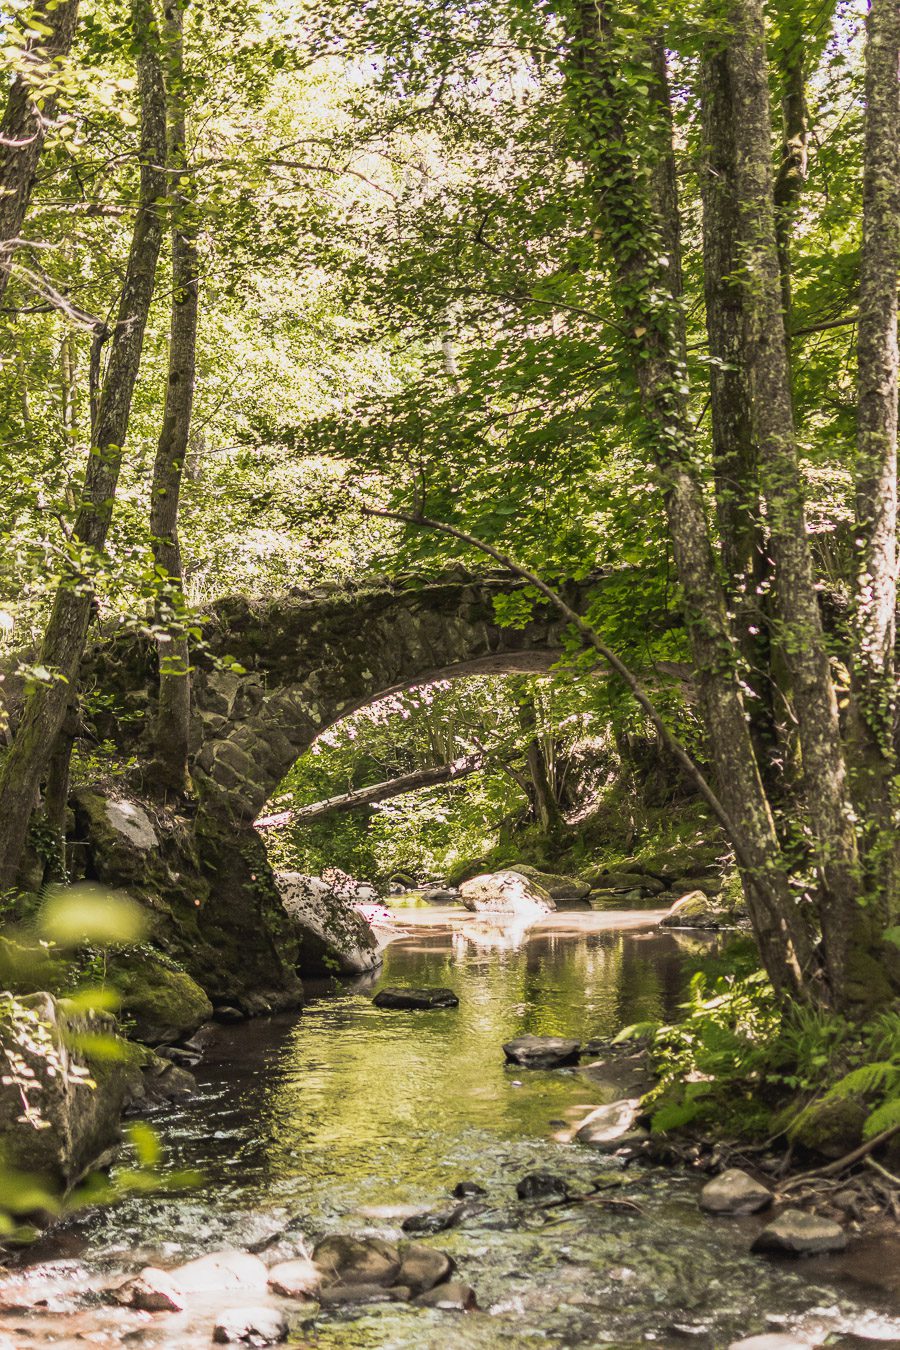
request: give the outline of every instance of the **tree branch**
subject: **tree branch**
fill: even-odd
[[[448,764],[421,769],[368,787],[355,790],[301,807],[258,819],[254,826],[260,831],[289,824],[310,824],[332,814],[348,812],[402,795],[424,787],[434,786],[470,775],[480,769],[485,763],[485,757],[479,754],[456,760]]]

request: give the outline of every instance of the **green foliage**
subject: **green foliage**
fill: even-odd
[[[885,1013],[861,1027],[836,1015],[797,1004],[782,1008],[761,971],[747,972],[748,946],[740,942],[736,949],[708,962],[694,975],[681,1021],[668,1026],[629,1028],[624,1034],[651,1034],[651,1055],[659,1081],[647,1098],[655,1131],[676,1130],[690,1124],[712,1121],[743,1136],[785,1131],[802,1135],[805,1122],[815,1120],[820,1104],[856,1099],[865,1103],[863,1134],[868,1139],[900,1122],[900,1017],[894,1012]]]

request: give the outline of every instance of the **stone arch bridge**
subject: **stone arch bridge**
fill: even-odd
[[[338,587],[261,599],[230,597],[215,604],[195,650],[192,686],[192,773],[197,799],[190,803],[162,802],[142,785],[140,767],[150,754],[158,685],[155,652],[149,640],[108,634],[90,652],[84,671],[87,684],[113,697],[114,711],[97,714],[95,730],[128,751],[137,766],[118,786],[81,789],[75,799],[76,848],[81,850],[81,874],[130,890],[152,911],[154,942],[184,965],[216,1002],[238,1003],[253,1012],[297,1000],[303,960],[281,902],[265,848],[252,823],[295,761],[327,727],[383,695],[434,679],[475,673],[542,672],[561,658],[566,623],[551,605],[537,605],[521,627],[503,627],[497,621],[494,601],[525,589],[507,574],[471,575],[459,570],[424,581]],[[565,599],[581,612],[596,580],[565,586]]]
[[[459,571],[423,582],[364,587],[338,587],[284,595],[265,600],[234,596],[218,602],[205,626],[193,673],[192,774],[203,812],[238,825],[251,824],[292,765],[322,731],[380,696],[435,679],[470,674],[547,671],[561,656],[565,622],[551,606],[542,603],[522,627],[502,627],[496,619],[495,600],[523,590],[523,584],[505,574],[468,575]],[[151,653],[145,646],[140,659],[144,671],[105,669],[101,683],[113,675],[127,703],[146,710],[145,735],[155,713],[155,675]],[[566,599],[577,609],[586,601],[590,583],[566,586]]]

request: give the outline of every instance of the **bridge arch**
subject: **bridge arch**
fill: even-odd
[[[458,573],[425,582],[282,596],[269,601],[235,598],[220,602],[204,633],[205,647],[194,674],[193,777],[201,802],[201,814],[240,826],[250,824],[296,760],[328,726],[383,695],[434,679],[470,674],[547,671],[560,657],[565,623],[550,606],[540,606],[521,628],[502,627],[497,621],[494,600],[523,588],[506,574],[473,576]],[[567,589],[567,600],[579,607],[588,584]],[[240,669],[223,668],[224,657],[232,658]]]

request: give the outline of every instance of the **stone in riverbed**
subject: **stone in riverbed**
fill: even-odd
[[[460,1281],[450,1281],[439,1285],[417,1297],[414,1301],[415,1305],[446,1311],[456,1311],[465,1312],[473,1310],[478,1307],[474,1288]]]
[[[415,989],[411,988],[385,987],[378,992],[373,1000],[373,1004],[380,1008],[399,1010],[421,1010],[436,1009],[459,1006],[459,999],[451,989],[440,987]]]
[[[724,1171],[705,1185],[700,1194],[699,1201],[700,1207],[712,1213],[738,1216],[752,1214],[767,1207],[772,1201],[772,1192],[741,1169],[732,1168]]]
[[[418,1242],[413,1241],[401,1245],[400,1250],[402,1261],[400,1271],[397,1277],[397,1287],[407,1287],[410,1291],[410,1296],[417,1296],[449,1280],[455,1269],[455,1262],[445,1253]]]
[[[751,1247],[752,1252],[772,1252],[798,1256],[844,1250],[847,1245],[847,1235],[837,1223],[797,1209],[788,1209],[767,1225],[757,1236]]]
[[[517,1183],[516,1192],[519,1199],[524,1201],[557,1200],[568,1198],[569,1188],[564,1179],[551,1173],[539,1171],[528,1174]]]
[[[614,1151],[620,1147],[641,1142],[648,1137],[647,1131],[636,1125],[641,1103],[636,1097],[620,1100],[597,1108],[584,1119],[574,1136],[576,1141],[606,1151]]]
[[[811,1350],[815,1343],[806,1339],[799,1339],[790,1334],[778,1333],[765,1333],[734,1342],[729,1345],[728,1350]]]
[[[378,968],[382,962],[382,956],[370,923],[354,907],[354,902],[364,899],[357,885],[348,886],[345,893],[340,893],[322,879],[292,871],[276,872],[276,879],[285,910],[300,941],[300,970],[303,975],[328,975],[337,970],[343,974],[361,974]]]
[[[577,1062],[580,1050],[580,1043],[576,1040],[565,1038],[527,1035],[503,1044],[503,1050],[507,1061],[527,1068],[551,1068],[569,1065]]]
[[[236,1291],[263,1294],[267,1291],[268,1271],[264,1263],[257,1257],[241,1251],[225,1250],[197,1258],[174,1270],[170,1273],[186,1294],[205,1295]]]
[[[167,1272],[155,1267],[145,1267],[134,1279],[130,1280],[116,1291],[116,1301],[145,1312],[180,1312],[185,1307],[185,1291],[175,1279]]]
[[[338,1306],[348,1304],[363,1304],[406,1301],[410,1296],[410,1289],[395,1287],[388,1288],[376,1283],[335,1284],[321,1291],[320,1298],[323,1305]]]
[[[222,1344],[246,1344],[258,1347],[282,1342],[287,1338],[288,1330],[286,1318],[277,1308],[259,1307],[230,1309],[220,1314],[216,1322],[213,1333],[213,1341]]]
[[[299,1258],[280,1262],[268,1270],[268,1283],[273,1292],[284,1297],[302,1299],[311,1299],[316,1297],[322,1278],[321,1271],[310,1258]]]
[[[471,1214],[478,1214],[483,1207],[473,1202],[461,1203],[448,1210],[430,1212],[411,1216],[404,1220],[401,1226],[404,1232],[417,1234],[425,1236],[444,1231],[457,1225]]]
[[[320,1271],[324,1285],[372,1284],[384,1287],[392,1284],[399,1274],[401,1261],[398,1249],[391,1244],[376,1238],[359,1239],[342,1235],[333,1235],[322,1240],[313,1250],[313,1262]]]
[[[556,910],[556,905],[546,890],[530,878],[513,869],[473,877],[460,885],[460,897],[466,909],[475,912],[510,913],[535,919]]]
[[[472,1181],[465,1180],[458,1183],[453,1189],[452,1194],[456,1199],[463,1199],[473,1197],[482,1196],[487,1193],[484,1187]]]

